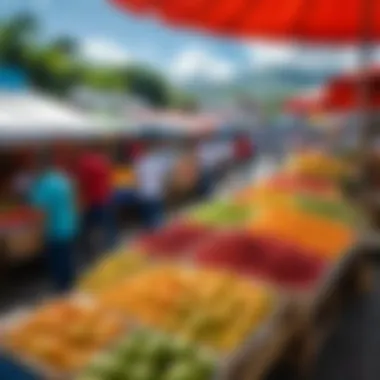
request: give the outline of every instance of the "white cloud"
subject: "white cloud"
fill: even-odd
[[[281,45],[267,44],[256,42],[247,45],[246,49],[248,58],[251,64],[252,68],[259,69],[270,67],[294,67],[298,69],[311,70],[325,69],[346,70],[351,70],[356,68],[358,64],[358,53],[356,49],[351,47],[347,48],[328,48],[291,45]],[[376,48],[373,52],[371,62],[380,62],[380,49]]]
[[[247,45],[247,54],[251,64],[258,69],[272,67],[276,67],[284,64],[288,64],[293,58],[294,52],[292,47],[283,45],[272,45],[261,43],[253,43]]]
[[[132,59],[131,55],[123,47],[112,41],[105,38],[95,38],[84,40],[81,46],[81,50],[82,56],[85,60],[91,63],[99,65],[116,65],[114,66],[122,65],[131,61]]]
[[[180,81],[187,81],[196,78],[200,78],[216,82],[223,82],[231,80],[235,74],[235,67],[229,62],[212,55],[205,50],[199,47],[192,47],[184,50],[175,57],[171,66],[170,74],[176,79]]]

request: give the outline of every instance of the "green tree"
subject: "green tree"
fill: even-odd
[[[191,110],[197,107],[195,100],[190,96],[170,86],[164,76],[150,67],[138,65],[129,65],[123,68],[107,67],[93,67],[81,62],[78,52],[78,47],[75,41],[66,36],[60,37],[48,44],[38,41],[38,20],[31,15],[25,13],[17,16],[1,24],[0,43],[0,65],[7,65],[17,67],[25,71],[34,87],[54,94],[63,96],[74,87],[83,85],[97,90],[112,91],[117,91],[121,93],[129,93],[146,101],[153,106],[162,108],[172,106],[182,109]]]
[[[4,65],[17,66],[23,67],[26,62],[28,52],[31,46],[35,44],[35,40],[37,36],[38,27],[36,19],[32,16],[28,14],[22,14],[13,18],[1,26],[2,31],[0,34],[0,63]]]
[[[116,69],[104,68],[88,68],[84,70],[83,77],[83,84],[86,86],[97,90],[125,92],[127,91],[127,87],[123,76],[121,71]]]
[[[151,105],[159,108],[166,107],[170,104],[170,89],[168,84],[162,75],[147,67],[132,65],[125,69],[123,74],[124,82],[131,94],[139,97],[149,102]]]

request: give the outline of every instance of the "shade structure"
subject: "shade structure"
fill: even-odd
[[[352,73],[333,78],[327,86],[322,106],[324,110],[336,112],[348,112],[357,110],[358,106],[357,95],[360,88],[365,83],[367,90],[367,99],[366,108],[369,110],[376,110],[380,109],[380,66],[360,73]]]
[[[162,1],[150,0],[109,0],[120,8],[138,13],[153,14],[171,25],[206,30],[210,33],[219,34],[234,37],[260,37],[278,40],[285,39],[296,39],[300,41],[348,43],[357,42],[363,39],[380,40],[380,0],[374,0],[166,0]]]
[[[0,146],[7,145],[12,143],[38,141],[59,138],[85,138],[99,136],[104,134],[99,125],[93,118],[71,107],[56,100],[41,94],[33,93],[7,93],[0,93]]]

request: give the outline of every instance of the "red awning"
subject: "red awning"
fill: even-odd
[[[333,78],[327,86],[326,93],[323,102],[323,108],[328,111],[347,111],[354,110],[358,107],[359,101],[360,87],[363,86],[363,82],[366,83],[366,90],[368,95],[367,102],[367,107],[370,109],[380,109],[380,68],[370,69],[367,73],[362,74],[356,73],[343,75],[339,77]]]
[[[371,40],[376,41],[380,40],[380,0],[217,0],[109,0],[123,9],[139,13],[154,14],[169,24],[189,28],[202,29],[212,33],[234,37],[260,37],[278,40],[289,39],[296,39],[300,41],[323,42],[354,43],[359,41],[363,35],[363,24],[367,26],[366,34]]]

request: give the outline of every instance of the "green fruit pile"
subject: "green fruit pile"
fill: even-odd
[[[141,329],[131,333],[127,338],[110,352],[99,357],[93,362],[77,380],[209,380],[212,376],[215,370],[216,364],[216,360],[214,355],[205,349],[197,347],[187,341],[176,339],[160,333]]]
[[[244,224],[251,215],[250,209],[245,206],[236,204],[226,201],[215,201],[210,203],[204,204],[198,207],[191,212],[190,218],[194,221],[204,224],[214,226],[232,226]]]
[[[303,195],[299,195],[296,199],[297,204],[304,210],[312,214],[327,218],[351,225],[355,224],[360,216],[357,211],[353,209],[350,205],[341,201],[333,200],[328,200],[314,196]]]

